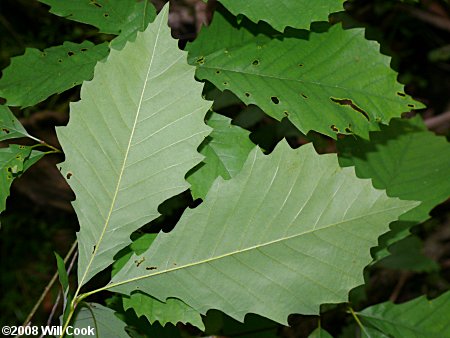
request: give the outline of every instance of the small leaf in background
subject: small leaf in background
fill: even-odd
[[[0,213],[5,210],[6,204],[6,200],[10,192],[10,187],[14,179],[18,177],[33,164],[39,160],[44,154],[40,152],[32,150],[32,147],[13,144],[6,148],[0,148]],[[26,164],[29,157],[30,159],[30,163]],[[33,155],[31,159],[30,153]]]
[[[39,141],[39,140],[32,136],[28,134],[24,127],[22,125],[7,106],[3,105],[0,105],[0,141],[11,139],[24,137],[28,137],[34,140]]]
[[[140,1],[136,0],[72,0],[68,1],[54,0],[39,0],[40,2],[51,6],[50,12],[56,15],[75,21],[91,25],[97,27],[101,33],[113,34],[117,35],[125,31],[130,31],[132,26],[142,30],[146,28],[146,24],[154,19],[156,15],[155,7],[147,0]]]
[[[92,79],[93,71],[97,62],[105,58],[108,54],[109,49],[107,43],[95,45],[87,40],[80,44],[69,42],[65,42],[62,46],[51,47],[42,51],[31,48],[27,48],[24,55],[18,56],[11,59],[11,64],[3,71],[3,75],[0,81],[0,97],[6,98],[8,106],[20,106],[24,107],[31,106],[46,99],[51,95],[56,93],[60,93],[82,83],[83,81]]]
[[[66,322],[67,319],[69,314],[70,304],[71,306],[72,297],[70,293],[69,283],[69,279],[66,268],[65,267],[65,263],[63,259],[55,252],[54,253],[56,258],[57,264],[57,269],[60,283],[62,287],[63,301],[63,322]]]
[[[370,142],[357,137],[348,137],[338,140],[339,161],[341,166],[354,166],[357,176],[361,178],[371,178],[375,188],[386,189],[388,195],[404,199],[422,201],[420,205],[401,216],[399,221],[391,224],[392,231],[380,237],[380,247],[376,249],[374,254],[377,259],[388,256],[388,246],[408,236],[411,227],[429,218],[429,212],[438,204],[446,200],[450,195],[450,182],[448,175],[450,164],[450,146],[444,137],[438,136],[427,130],[420,117],[407,120],[401,119],[394,119],[389,126],[382,126],[381,131],[370,133]]]
[[[158,234],[149,233],[151,234],[144,234],[134,240],[132,234],[132,243],[127,247],[121,250],[118,254],[119,258],[113,263],[112,267],[111,276],[114,276],[128,261],[134,253],[140,255],[146,251],[150,246]]]
[[[377,265],[386,268],[419,272],[430,272],[439,270],[439,265],[430,258],[424,255],[422,251],[423,249],[423,243],[417,236],[411,235],[393,244],[388,248],[390,255],[381,259]]]
[[[376,245],[378,237],[388,229],[388,224],[406,211],[417,205],[417,202],[389,198],[383,191],[374,189],[370,181],[357,179],[352,169],[339,167],[336,154],[318,155],[310,144],[294,150],[283,140],[270,155],[263,155],[259,149],[254,148],[239,174],[230,180],[216,179],[203,203],[194,209],[187,209],[174,229],[169,233],[160,232],[148,251],[141,256],[135,256],[119,272],[105,288],[126,294],[138,289],[161,300],[171,297],[178,298],[202,314],[213,307],[241,321],[247,313],[255,313],[286,325],[288,315],[293,313],[318,314],[320,304],[345,302],[351,289],[363,283],[362,269],[371,261],[369,248]]]
[[[403,113],[423,106],[403,93],[403,86],[396,81],[397,73],[390,68],[390,58],[379,53],[380,46],[377,42],[365,40],[363,29],[344,30],[339,24],[332,26],[327,32],[319,33],[311,32],[308,40],[290,37],[273,39],[263,36],[252,37],[250,32],[245,33],[247,28],[221,16],[220,12],[216,12],[211,25],[200,32],[199,38],[187,47],[190,63],[197,66],[196,76],[200,79],[210,81],[221,91],[230,90],[247,105],[254,104],[258,106],[268,115],[278,120],[287,117],[304,134],[311,130],[336,138],[337,134],[356,134],[368,139],[370,130],[379,130],[379,123],[387,124],[394,117],[398,117]],[[207,45],[205,41],[216,41]],[[232,39],[236,35],[237,41]]]
[[[427,130],[420,116],[410,119],[394,119],[389,126],[382,126],[380,131],[370,133],[370,142],[357,137],[348,137],[338,140],[337,144],[339,153],[339,160],[342,167],[354,166],[357,176],[361,178],[371,178],[375,188],[386,189],[388,195],[404,199],[422,201],[422,203],[407,213],[401,216],[400,220],[415,222],[421,222],[429,218],[429,213],[433,207],[447,199],[450,195],[450,181],[448,177],[450,165],[450,145],[444,137],[438,136]]]
[[[244,1],[224,0],[219,0],[227,9],[235,15],[243,14],[256,23],[261,20],[266,22],[282,33],[287,26],[295,28],[305,29],[309,30],[311,22],[318,21],[328,21],[328,16],[333,12],[342,11],[344,0],[290,0],[286,1],[272,0],[248,0]]]
[[[200,147],[200,152],[205,158],[202,163],[187,176],[187,180],[191,185],[191,189],[194,199],[200,198],[204,198],[215,179],[219,176],[225,179],[229,179],[235,176],[239,171],[246,160],[249,153],[254,146],[249,137],[250,132],[237,126],[231,124],[231,119],[214,112],[209,119],[207,124],[214,129],[209,136]]]
[[[197,327],[202,330],[205,328],[199,313],[178,299],[174,298],[168,298],[166,302],[162,302],[142,292],[135,292],[127,297],[123,297],[123,305],[125,310],[132,308],[134,310],[138,317],[145,316],[152,325],[157,320],[163,327],[168,323],[176,324],[180,322],[185,324],[189,323],[192,325]]]
[[[244,322],[239,322],[219,311],[215,310],[209,310],[203,320],[206,326],[205,333],[207,335],[215,337],[228,337],[251,338],[271,338],[280,337],[278,333],[280,326],[279,324],[268,319],[254,314],[249,314],[245,316]]]
[[[332,336],[325,330],[319,327],[320,328],[315,329],[308,337],[309,338],[332,338]]]
[[[138,31],[144,31],[147,27],[149,23],[153,22],[156,16],[156,11],[153,5],[147,0],[136,2],[133,10],[128,16],[124,25],[120,29],[120,34],[110,42],[110,47],[119,50],[121,50],[127,41],[134,41]]]
[[[158,206],[167,199],[188,189],[189,185],[184,178],[187,172],[201,161],[202,157],[196,150],[211,129],[204,124],[204,117],[212,103],[201,99],[203,85],[194,79],[195,68],[186,64],[187,53],[179,50],[177,41],[172,38],[168,24],[168,4],[143,33],[139,33],[135,41],[129,43],[120,51],[112,49],[105,63],[97,63],[93,80],[84,83],[81,89],[81,100],[71,104],[70,120],[67,127],[56,127],[57,135],[65,154],[65,162],[61,164],[62,172],[75,194],[77,199],[72,203],[81,226],[77,236],[79,242],[78,275],[79,287],[114,262],[113,257],[131,242],[130,234],[159,216]]]
[[[69,282],[67,272],[65,266],[64,260],[55,252],[54,252],[56,259],[57,263],[57,267],[59,278],[60,283],[64,293],[69,287]]]
[[[130,338],[125,329],[126,324],[123,322],[115,315],[113,310],[96,303],[84,303],[84,306],[79,311],[72,325],[74,329],[78,329],[81,331],[85,331],[89,332],[88,330],[94,328],[94,337],[103,337],[126,338]],[[74,335],[74,338],[93,337],[92,335]]]
[[[365,324],[369,325],[378,330],[391,337],[412,338],[424,337],[429,338],[437,338],[450,337],[449,312],[450,314],[450,292],[447,292],[434,299],[430,300],[423,296],[401,304],[395,304],[389,301],[384,303],[374,305],[361,311],[357,314]]]

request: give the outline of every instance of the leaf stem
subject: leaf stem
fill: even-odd
[[[349,306],[349,310],[356,322],[362,331],[369,337],[370,337],[369,333],[368,333],[363,325],[357,315],[354,311],[351,306]]]
[[[45,142],[46,141],[38,140],[40,141],[40,145],[47,147],[51,149],[56,153],[61,153],[63,152],[59,149]]]
[[[58,275],[58,271],[57,273],[56,271],[52,278],[47,285],[44,290],[40,297],[30,312],[26,319],[22,325],[27,326],[38,309],[44,299],[57,279]],[[63,262],[67,263],[67,262],[75,251],[75,250],[77,246],[77,240],[75,240],[65,257]],[[21,337],[19,336],[21,335],[17,336],[15,337]]]

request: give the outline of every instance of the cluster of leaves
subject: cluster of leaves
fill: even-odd
[[[421,254],[421,239],[410,234],[411,227],[428,219],[430,210],[450,196],[450,183],[446,176],[450,163],[450,148],[446,140],[428,131],[419,117],[400,120],[402,113],[424,106],[405,94],[390,66],[390,58],[380,53],[378,43],[366,39],[362,28],[343,29],[342,23],[326,23],[331,13],[342,10],[343,1],[253,1],[241,2],[222,0],[212,20],[182,52],[167,27],[169,5],[158,14],[148,1],[72,1],[42,0],[54,14],[95,26],[101,32],[118,36],[98,46],[88,41],[78,44],[68,42],[41,52],[32,48],[12,60],[0,81],[0,94],[9,106],[28,107],[83,82],[80,101],[72,103],[69,124],[56,130],[66,160],[58,167],[77,197],[73,204],[79,221],[78,244],[78,286],[71,290],[62,258],[57,260],[66,305],[61,322],[79,327],[95,326],[98,336],[137,337],[140,331],[153,336],[176,336],[180,333],[170,324],[189,323],[207,334],[227,334],[226,319],[210,320],[220,312],[251,327],[254,314],[268,318],[260,332],[275,337],[276,323],[288,325],[289,314],[320,315],[324,305],[346,303],[351,290],[364,283],[363,268],[373,263],[416,271],[437,270],[437,264]],[[359,327],[349,326],[348,335],[391,337],[442,337],[450,335],[445,314],[449,311],[450,292],[430,301],[422,297],[399,305],[387,302],[356,311],[348,307]],[[35,146],[10,145],[0,149],[0,211],[4,210],[11,182],[47,153],[33,148],[50,146],[28,134],[6,105],[0,107],[0,141],[26,136],[38,142]],[[295,149],[284,139],[272,149],[265,147],[264,134],[252,138],[245,128],[259,123],[268,116],[291,126],[280,131],[281,137],[302,136],[312,130],[337,140],[338,154],[318,155],[311,142]],[[161,216],[158,207],[166,200],[187,190],[202,203],[185,211],[172,231],[136,236],[136,231]],[[216,111],[236,100],[248,106],[234,121]],[[111,266],[111,280],[102,287],[90,290],[88,282]],[[105,306],[88,301],[90,296],[105,290],[116,294]],[[310,337],[330,335],[319,325]],[[142,329],[140,316],[155,324]]]

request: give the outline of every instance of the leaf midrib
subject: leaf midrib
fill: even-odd
[[[78,293],[84,281],[95,258],[107,228],[108,228],[112,213],[113,213],[116,201],[121,183],[122,178],[126,165],[127,160],[130,150],[132,141],[141,109],[145,92],[152,67],[156,50],[156,48],[163,24],[164,20],[161,20],[158,29],[155,39],[151,56],[139,101],[138,106],[136,110],[135,118],[129,139],[125,155],[119,175],[116,186],[110,206],[110,210],[109,211],[103,228],[100,236],[98,240],[95,245],[95,248],[87,265],[84,273],[82,277],[79,282],[79,286],[77,292]]]
[[[230,69],[225,67],[213,66],[209,66],[203,65],[197,69],[219,70],[227,72],[241,74],[247,76],[253,76],[262,78],[266,78],[289,82],[300,83],[307,85],[312,85],[320,87],[331,88],[335,89],[337,88],[349,92],[356,92],[365,96],[370,95],[370,96],[394,102],[399,102],[398,100],[393,98],[384,96],[384,95],[368,92],[363,91],[356,88],[351,88],[323,83],[307,80],[289,78],[280,76],[280,77],[275,76],[261,73],[255,73],[242,70],[238,70]]]
[[[372,213],[363,215],[335,223],[333,223],[318,229],[317,228],[307,231],[289,236],[258,244],[241,250],[237,250],[213,257],[199,261],[175,267],[149,274],[144,275],[115,283],[109,284],[102,288],[96,290],[96,292],[105,290],[125,284],[129,283],[170,272],[195,266],[207,263],[221,259],[230,256],[257,249],[274,244],[287,240],[294,238],[323,230],[365,217],[368,217],[376,215],[380,213],[384,213],[398,209],[403,209],[407,206],[397,206],[392,208],[386,209]]]

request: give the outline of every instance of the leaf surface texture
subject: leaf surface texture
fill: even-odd
[[[327,32],[321,33],[310,32],[309,40],[292,37],[271,39],[263,35],[252,37],[245,26],[241,26],[217,12],[210,26],[202,30],[198,39],[189,45],[190,62],[197,66],[197,78],[211,82],[221,90],[230,90],[248,105],[253,104],[258,106],[267,114],[279,120],[287,116],[296,127],[305,134],[311,129],[336,138],[336,133],[347,134],[356,134],[368,138],[369,130],[379,130],[378,122],[386,124],[394,117],[398,117],[404,112],[422,106],[403,93],[403,86],[396,82],[397,73],[390,68],[390,58],[379,53],[379,43],[366,40],[362,29],[345,30],[339,25],[332,26]],[[215,40],[210,45],[206,42]]]
[[[394,304],[391,302],[386,302],[369,307],[358,313],[364,323],[368,324],[387,335],[392,337],[413,338],[423,338],[421,337],[433,338],[450,337],[450,328],[448,316],[450,312],[450,292],[446,292],[437,298],[430,300],[423,296],[401,304]]]
[[[10,188],[14,179],[21,176],[31,165],[37,162],[45,154],[31,149],[33,148],[29,146],[21,146],[12,144],[8,147],[4,148],[0,148],[0,213],[5,210],[6,204],[6,200],[10,193]]]
[[[168,298],[166,302],[162,302],[144,293],[136,292],[127,297],[123,297],[123,305],[125,310],[132,308],[139,317],[144,316],[148,319],[151,324],[157,321],[163,326],[169,323],[177,324],[179,322],[186,324],[189,323],[197,327],[202,330],[205,328],[199,313],[181,301],[175,298]]]
[[[208,125],[214,129],[199,150],[205,157],[202,164],[186,178],[191,185],[191,189],[194,199],[205,197],[214,180],[219,176],[225,179],[233,177],[238,173],[247,158],[249,152],[253,149],[254,145],[249,138],[249,132],[242,128],[231,124],[231,119],[221,115],[214,113],[208,121]]]
[[[85,307],[81,308],[73,324],[74,329],[85,329],[94,328],[95,337],[105,337],[126,338],[130,338],[125,329],[126,324],[119,319],[114,313],[114,310],[108,308],[99,304],[93,303],[87,303]],[[75,338],[94,337],[91,335],[74,335]]]
[[[142,1],[132,0],[69,0],[65,1],[55,0],[38,0],[50,6],[50,12],[59,16],[75,21],[92,25],[98,28],[102,33],[113,34],[117,34],[130,29],[130,26],[135,26],[145,29],[147,23],[153,20],[156,15],[156,11],[150,1],[146,0]]]
[[[239,174],[229,181],[217,178],[201,206],[186,211],[173,231],[169,233],[160,233],[146,253],[131,260],[112,280],[105,288],[128,294],[137,289],[164,301],[168,296],[178,298],[202,314],[213,307],[241,321],[247,313],[255,313],[285,324],[290,313],[318,314],[320,304],[346,301],[349,289],[363,283],[362,270],[371,261],[369,248],[376,245],[378,236],[387,230],[389,222],[416,205],[416,202],[388,198],[383,191],[373,189],[370,180],[358,180],[350,168],[340,169],[335,155],[317,155],[310,144],[293,151],[283,140],[271,155],[263,155],[259,148],[254,148]]]
[[[0,96],[6,99],[9,106],[20,106],[24,107],[31,106],[47,98],[51,95],[56,93],[60,93],[82,83],[83,81],[92,79],[93,71],[97,62],[105,58],[108,54],[108,43],[97,45],[85,40],[82,44],[78,44],[71,42],[66,42],[62,45],[48,48],[43,51],[28,47],[23,55],[12,58],[11,64],[3,71],[3,75],[0,81]]]
[[[251,20],[256,23],[261,20],[266,22],[276,29],[282,32],[286,26],[304,29],[309,29],[310,25],[313,21],[328,21],[328,17],[331,12],[343,11],[343,4],[344,0],[253,0],[240,1],[230,0],[220,0],[221,3],[231,12],[235,15],[242,14],[246,16]]]
[[[24,127],[22,125],[7,106],[0,105],[0,141],[11,139],[24,137],[28,137],[37,140],[37,139],[28,134]]]
[[[66,160],[62,166],[62,172],[77,196],[73,204],[80,223],[80,231],[77,236],[79,243],[78,280],[80,286],[113,262],[113,256],[121,249],[130,243],[129,235],[143,225],[159,216],[157,208],[164,200],[187,189],[189,185],[184,179],[185,174],[202,159],[196,149],[211,129],[204,124],[203,118],[210,104],[201,98],[202,85],[194,80],[194,68],[186,64],[186,54],[178,49],[176,41],[172,39],[167,25],[168,5],[157,18],[144,33],[139,33],[135,42],[127,44],[122,51],[112,50],[107,61],[96,66],[94,80],[83,85],[79,102],[71,105],[71,116],[68,126],[57,129],[58,137],[66,155]]]

